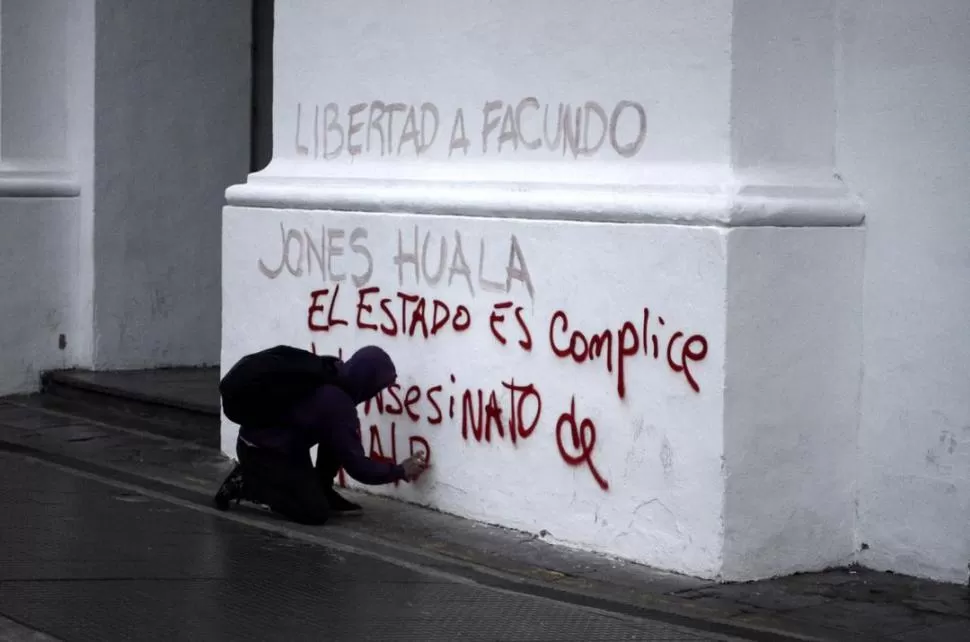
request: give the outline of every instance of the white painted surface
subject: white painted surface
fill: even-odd
[[[95,270],[94,241],[95,227],[94,206],[95,100],[96,0],[80,0],[70,3],[67,15],[68,26],[67,33],[71,43],[67,78],[67,95],[71,97],[68,119],[69,142],[68,163],[73,169],[80,188],[78,230],[77,234],[78,262],[74,272],[74,289],[70,308],[74,319],[72,335],[68,337],[68,344],[75,356],[71,365],[83,368],[92,368],[94,364],[94,304]]]
[[[70,366],[116,368],[214,364],[219,358],[220,212],[225,185],[243,179],[249,163],[250,6],[241,2],[114,3],[91,0],[4,0],[0,5],[0,237],[5,323],[0,326],[0,394],[37,390],[41,370]],[[58,348],[59,334],[65,334],[66,349]]]
[[[731,230],[727,243],[728,269],[725,396],[725,524],[724,579],[744,580],[818,569],[851,561],[854,553],[855,481],[858,469],[856,448],[861,365],[863,229],[781,228],[762,227]]]
[[[970,153],[970,6],[965,0],[934,0],[918,3],[901,0],[855,0],[841,3],[840,34],[843,65],[840,82],[839,172],[864,196],[869,210],[865,290],[865,369],[860,442],[859,543],[869,545],[859,556],[867,566],[965,583],[970,551],[970,351]]]
[[[45,165],[38,166],[24,165],[19,166],[5,162],[0,165],[0,198],[51,198],[74,197],[80,195],[80,186],[77,178],[73,173],[59,169],[54,169]]]
[[[97,39],[95,77],[94,262],[94,366],[101,369],[213,364],[219,360],[220,212],[225,186],[243,179],[249,166],[250,63],[251,22],[247,2],[180,0],[157,3],[119,3],[101,0],[97,4]]]
[[[91,296],[80,289],[82,245],[79,240],[85,220],[81,197],[84,183],[75,163],[85,131],[75,107],[85,97],[76,84],[83,76],[85,44],[93,44],[93,32],[83,33],[84,15],[94,4],[83,0],[71,4],[67,12],[57,0],[4,0],[0,5],[0,276],[0,395],[36,390],[42,371],[74,365],[84,358],[84,318],[78,314],[79,302]]]
[[[489,238],[486,266],[508,261],[507,238],[514,233],[530,258],[537,294],[524,310],[539,344],[556,308],[566,308],[574,325],[615,328],[646,305],[665,318],[667,329],[693,323],[708,341],[702,390],[696,393],[663,362],[645,358],[628,369],[635,395],[619,401],[599,372],[554,358],[547,345],[525,357],[511,344],[498,349],[486,326],[428,341],[392,339],[347,327],[318,334],[336,349],[377,342],[397,357],[405,383],[493,389],[511,372],[542,389],[544,418],[534,436],[513,448],[503,440],[482,444],[462,439],[460,417],[430,428],[397,417],[398,459],[409,454],[406,437],[414,429],[432,445],[433,473],[419,485],[382,490],[450,512],[535,532],[547,531],[558,541],[700,576],[747,579],[841,563],[853,555],[854,473],[859,384],[862,241],[862,209],[834,171],[835,2],[614,2],[606,12],[580,1],[378,3],[366,14],[346,0],[320,5],[304,0],[277,4],[274,162],[228,192],[225,216],[223,368],[250,351],[280,343],[309,344],[306,313],[316,274],[264,276],[279,265],[280,246],[289,237],[293,261],[304,233],[319,236],[321,228],[366,228],[376,267],[370,276],[382,289],[404,287],[393,267],[397,229]],[[556,447],[556,421],[574,390],[599,429],[594,461],[610,484],[605,492],[582,466],[572,471]],[[634,146],[586,144],[584,119],[618,105],[644,117],[643,142],[630,120],[616,129],[616,141],[639,141]],[[557,146],[535,136],[563,104],[582,108],[577,140]],[[486,319],[497,294],[487,291],[467,300],[473,319]],[[222,448],[232,454],[236,427],[225,422]],[[352,280],[342,283],[343,305],[353,313]],[[808,492],[818,472],[828,496]],[[476,243],[464,241],[470,266],[476,268]],[[422,281],[413,292],[430,297],[437,289]],[[392,103],[399,103],[394,128],[385,119]],[[380,421],[386,454],[389,424]],[[462,292],[445,287],[443,301]]]
[[[0,368],[0,395],[16,393],[37,388],[41,371],[68,366],[73,362],[75,353],[73,343],[61,349],[58,341],[62,333],[67,338],[74,337],[74,328],[70,305],[76,284],[74,277],[78,256],[77,234],[78,220],[78,198],[26,198],[4,197],[0,194],[0,282]]]
[[[547,530],[555,540],[710,578],[719,572],[721,541],[725,232],[716,228],[523,221],[445,216],[369,215],[228,208],[225,213],[223,363],[226,368],[246,353],[283,342],[334,354],[372,343],[385,347],[398,364],[403,399],[410,385],[420,386],[421,398],[413,406],[417,422],[407,415],[378,417],[374,408],[364,421],[364,451],[371,452],[370,424],[377,424],[385,456],[395,447],[398,461],[409,455],[409,436],[422,436],[431,447],[432,469],[417,485],[375,489],[456,514],[535,532]],[[388,324],[379,307],[382,296],[393,300],[387,305],[401,317],[400,292],[426,297],[429,326],[435,297],[455,310],[466,305],[472,323],[465,333],[445,328],[431,338],[394,336],[357,328],[359,288],[380,287],[380,293],[364,294],[375,311],[362,313],[362,323]],[[568,313],[569,331],[579,328],[589,336],[612,328],[614,354],[579,364],[556,356],[550,346],[550,322],[558,309]],[[557,421],[575,395],[577,416],[596,423],[592,462],[609,488],[602,488],[587,465],[568,466],[557,445]],[[491,443],[462,435],[462,390],[495,390],[504,415],[505,439],[493,433]],[[501,382],[536,385],[543,407],[533,433],[511,444],[507,427],[511,417],[511,394]],[[688,365],[700,391],[667,364],[666,345],[675,331],[706,337],[706,357]],[[644,307],[650,308],[649,336],[658,335],[659,357],[643,356],[641,339],[636,354],[623,359],[625,397],[618,397],[618,331],[627,321],[626,348],[642,332]],[[342,275],[333,315],[350,323],[327,331],[308,330],[312,291],[330,289],[316,301],[326,308],[311,315],[317,326],[327,320],[336,273]],[[454,266],[455,235],[459,233],[472,284],[447,268],[436,286],[429,283],[438,271],[442,237],[447,244],[445,268]],[[534,288],[534,298],[517,279],[504,291],[513,234]],[[515,303],[497,327],[509,342],[501,346],[489,329],[493,305],[507,300]],[[428,257],[417,279],[413,264],[395,265],[400,234],[404,252]],[[515,311],[519,307],[532,336],[531,351],[522,350]],[[438,384],[443,421],[437,426],[427,420],[437,414],[425,393]],[[236,426],[224,423],[223,449],[234,453]],[[579,454],[566,423],[561,434],[567,458]],[[334,241],[344,254],[326,254],[323,232]],[[568,344],[557,318],[553,338],[559,348]],[[289,263],[282,263],[282,227],[289,237]],[[679,365],[685,338],[678,338],[670,355]],[[367,250],[352,251],[349,242],[356,228],[367,232],[353,243]],[[317,249],[332,272],[325,277],[315,259]],[[536,406],[531,399],[523,406],[529,427]],[[479,272],[485,280],[501,283],[501,288],[481,285]],[[448,411],[452,394],[457,399],[454,419]],[[307,234],[315,245],[307,263]],[[391,445],[391,422],[396,425],[396,446]],[[700,338],[690,346],[700,353]]]
[[[268,207],[305,207],[347,210],[485,213],[497,211],[538,217],[586,220],[658,220],[704,224],[849,225],[860,222],[859,207],[832,173],[834,4],[776,0],[767,11],[758,0],[732,3],[642,1],[611,1],[608,11],[579,0],[471,2],[376,2],[368,13],[349,0],[330,1],[325,12],[310,0],[277,4],[274,93],[274,160],[264,171],[228,193],[232,204]],[[756,34],[781,30],[785,36],[767,41]],[[563,127],[558,113],[569,109],[571,130]],[[621,116],[614,131],[610,126],[615,108]],[[794,76],[802,78],[796,91],[787,80]]]
[[[834,88],[835,40],[835,0],[734,0],[732,16],[731,146],[733,167],[741,174],[763,177],[788,174],[798,176],[799,182],[832,180],[833,152],[832,141],[836,117]]]
[[[463,215],[491,217],[500,212],[507,217],[541,219],[616,222],[652,222],[697,225],[748,226],[766,225],[787,227],[810,226],[848,226],[861,224],[863,220],[862,204],[839,183],[774,186],[733,184],[714,189],[677,187],[673,189],[642,186],[623,187],[566,183],[486,183],[482,181],[416,181],[364,179],[332,181],[328,179],[274,175],[283,169],[296,170],[295,165],[276,163],[270,174],[263,172],[251,175],[249,183],[230,187],[226,194],[230,205],[284,209],[325,209],[339,211],[442,213],[461,211]]]
[[[300,160],[312,167],[314,159],[332,156],[326,175],[373,178],[388,173],[398,177],[455,178],[477,173],[519,181],[524,176],[510,160],[530,163],[530,181],[545,178],[626,184],[651,182],[651,172],[666,165],[692,168],[685,179],[708,166],[715,176],[729,159],[731,4],[699,1],[617,0],[604,9],[580,0],[454,2],[377,0],[365,12],[352,0],[329,1],[325,11],[314,0],[290,0],[276,5],[274,104],[274,159]],[[583,109],[584,132],[587,100],[597,102],[608,118],[623,100],[639,103],[647,117],[646,143],[630,158],[621,157],[606,139],[596,153],[575,155],[561,144],[529,146],[541,137],[546,105],[550,106],[547,135],[554,143],[560,105]],[[432,142],[433,118],[427,109],[422,152],[405,136],[409,107],[414,105],[419,128],[422,104],[434,104],[441,121]],[[387,137],[387,117],[370,130],[373,101],[402,105]],[[353,122],[365,122],[350,142],[362,148],[354,155],[346,144],[338,153],[338,127],[350,131],[351,107],[363,104]],[[620,147],[637,139],[635,109],[625,109],[616,135]],[[452,148],[461,138],[460,129],[452,136],[460,108],[470,146]],[[602,131],[596,118],[589,131],[588,146],[594,149]],[[500,147],[497,139],[515,123],[517,134]],[[492,101],[502,101],[501,107],[486,108]],[[381,132],[385,134],[385,146],[378,145]],[[511,105],[509,122],[502,124]]]
[[[71,40],[67,37],[69,25],[63,3],[56,0],[6,0],[0,4],[0,109],[0,156],[4,159],[25,159],[57,163],[63,161],[67,147],[67,117],[69,106],[66,83],[69,69]]]

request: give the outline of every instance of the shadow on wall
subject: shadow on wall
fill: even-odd
[[[253,107],[245,97],[251,95],[253,14],[247,3],[199,3],[192,0],[174,0],[162,3],[117,3],[100,0],[96,5],[95,116],[94,321],[95,325],[94,366],[99,369],[124,369],[219,363],[221,324],[221,214],[226,186],[245,180],[250,165]]]

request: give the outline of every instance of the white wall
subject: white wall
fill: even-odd
[[[853,560],[854,551],[858,418],[861,371],[862,277],[865,230],[861,228],[792,228],[758,227],[735,229],[729,233],[725,389],[725,545],[723,578],[740,580],[821,569]]]
[[[374,489],[459,515],[534,532],[547,530],[555,540],[701,576],[714,577],[720,569],[721,531],[725,232],[712,227],[598,224],[388,214],[370,215],[226,208],[224,260],[225,289],[223,363],[229,365],[248,352],[283,343],[347,357],[354,349],[371,343],[384,346],[399,365],[400,399],[413,401],[403,412],[389,394],[383,416],[373,406],[363,421],[364,451],[401,460],[415,448],[430,447],[432,468],[417,485]],[[571,335],[578,328],[587,339],[609,330],[602,354],[581,362],[557,356],[553,348],[568,349]],[[491,437],[474,435],[479,389],[487,405],[493,390],[502,416],[489,426]],[[685,344],[704,358],[686,362],[697,387],[668,364],[667,348],[673,336],[672,359],[679,366]],[[588,445],[589,463],[575,460],[585,451],[561,417],[575,399],[576,420]],[[237,427],[224,425],[223,448],[233,453]],[[403,252],[416,255],[422,266],[396,262]],[[425,298],[403,308],[400,294]],[[521,269],[526,276],[509,281],[508,268]],[[375,327],[406,326],[391,336]],[[447,309],[453,321],[434,328]],[[464,406],[464,391],[469,391],[472,410]],[[568,314],[566,329],[556,311]],[[509,424],[517,424],[514,443]],[[534,385],[536,395],[521,391]]]
[[[385,412],[362,408],[362,441],[366,453],[401,461],[415,450],[431,450],[432,471],[417,484],[367,488],[459,515],[533,532],[547,531],[551,540],[697,576],[746,579],[826,566],[849,559],[853,551],[853,464],[859,376],[862,231],[853,228],[797,229],[601,223],[229,207],[225,210],[223,369],[250,352],[283,343],[343,356],[368,343],[385,346],[398,365],[400,388],[385,397]],[[480,389],[486,405],[493,390],[500,413],[487,437],[476,437],[471,423],[481,416],[465,407],[465,390],[474,406]],[[580,361],[560,355],[578,328],[577,347],[608,330],[601,354]],[[234,454],[237,426],[224,420],[221,446]],[[574,399],[580,432],[575,443],[569,424],[559,421]],[[542,406],[530,395],[520,408],[510,387],[534,385]],[[527,426],[513,443],[509,427],[515,412]],[[468,329],[449,324],[463,305]]]
[[[243,179],[249,167],[251,4],[244,0],[177,0],[162,2],[121,2],[102,0],[97,5],[96,90],[95,94],[94,365],[101,369],[213,364],[219,358],[221,205],[225,186]]]
[[[70,366],[74,359],[73,345],[74,331],[71,303],[76,285],[74,276],[79,254],[78,237],[79,210],[77,198],[16,197],[6,196],[0,191],[0,299],[0,396],[36,388],[41,370]]]
[[[689,0],[673,3],[657,0],[613,0],[607,7],[581,0],[499,0],[488,2],[376,1],[364,12],[355,1],[333,0],[323,8],[314,0],[289,0],[276,4],[274,97],[274,157],[278,172],[318,174],[324,164],[327,177],[375,179],[384,176],[464,180],[512,180],[628,184],[668,182],[709,185],[723,179],[723,164],[729,160],[729,125],[731,4]],[[602,128],[594,115],[587,140],[595,152],[576,155],[554,135],[560,107],[570,107],[570,122],[594,100],[609,118],[618,102],[635,101],[645,109],[648,140],[631,158],[623,158],[612,148],[608,136],[597,149]],[[408,106],[416,109],[419,128],[423,104],[436,108],[441,122],[432,143],[433,116],[426,110],[424,140],[429,145],[417,155],[415,145],[405,137]],[[529,98],[520,111],[521,141],[513,137],[498,145],[506,110]],[[616,133],[620,146],[637,139],[635,110],[624,109]],[[460,108],[470,146],[451,148],[462,136],[452,134]],[[526,146],[540,137],[548,106],[548,137],[558,145]],[[359,125],[349,145],[340,143],[352,120]],[[525,178],[512,161],[530,164],[530,173]],[[482,122],[496,120],[484,141]],[[502,101],[486,115],[486,104]],[[400,105],[392,120],[385,112]]]
[[[73,285],[71,303],[72,331],[68,338],[68,346],[73,356],[69,366],[92,368],[94,364],[94,285],[95,281],[94,240],[95,225],[94,206],[95,92],[96,0],[80,0],[70,3],[67,15],[68,38],[72,44],[66,83],[66,94],[70,96],[68,119],[70,150],[69,161],[79,188],[79,218],[77,226],[78,263],[70,275]],[[26,389],[31,390],[37,386],[36,380]]]
[[[970,555],[970,349],[970,127],[970,4],[963,0],[930,0],[918,3],[901,0],[847,0],[840,3],[840,44],[842,64],[839,92],[839,169],[848,183],[866,199],[868,213],[865,292],[865,371],[860,440],[859,545],[867,545],[860,558],[873,567],[965,583]]]
[[[246,0],[156,3],[37,0],[4,0],[0,17],[0,241],[0,288],[5,322],[0,327],[0,395],[36,390],[42,370],[67,367],[123,368],[210,364],[219,361],[220,211],[224,186],[243,178],[249,166],[251,5]]]
[[[622,1],[605,8],[580,0],[522,2],[375,2],[363,13],[354,2],[296,0],[276,5],[273,163],[228,192],[224,236],[223,368],[247,352],[282,342],[333,352],[373,342],[386,346],[398,361],[405,386],[498,390],[499,404],[511,405],[499,382],[512,374],[541,388],[544,413],[533,437],[518,444],[462,439],[460,412],[430,427],[420,417],[367,416],[362,440],[371,451],[370,424],[376,424],[387,456],[406,457],[412,429],[432,448],[433,474],[414,487],[379,489],[450,512],[532,531],[546,530],[558,541],[704,577],[747,579],[838,564],[853,555],[853,472],[860,376],[861,212],[833,171],[835,52],[835,2],[739,0],[735,3]],[[637,328],[644,306],[665,318],[657,356],[624,361],[629,389],[622,399],[610,393],[602,362],[581,365],[553,357],[547,332],[558,308],[584,329]],[[538,342],[530,353],[497,344],[486,324],[505,284],[463,293],[461,275],[435,286],[440,237],[452,241],[460,231],[473,278],[477,278],[479,239],[486,237],[485,278],[504,282],[511,235],[522,247],[535,283],[534,297],[510,292]],[[475,325],[459,336],[390,338],[357,325],[354,302],[371,285],[467,305]],[[358,227],[374,269],[342,277],[339,305],[350,325],[312,333],[307,327],[312,288],[332,290],[314,257],[361,263],[345,245]],[[607,487],[556,443],[558,417],[573,395],[598,428],[594,461]],[[704,379],[696,391],[678,365],[682,342],[666,358],[665,339],[681,328],[691,337]],[[558,109],[581,115],[578,142],[554,144]],[[430,273],[410,281],[410,265],[397,272],[398,232],[403,249],[431,259]],[[616,104],[627,111],[613,132],[617,141],[639,140],[627,154],[591,116],[612,113]],[[823,475],[830,494],[805,492],[815,473]],[[236,426],[223,425],[223,449],[233,453]],[[326,254],[333,231],[344,254]]]
[[[0,302],[0,395],[36,389],[41,371],[75,364],[83,353],[82,318],[78,313],[78,275],[81,271],[81,229],[85,221],[76,162],[86,132],[71,92],[75,82],[84,78],[86,44],[93,43],[93,36],[77,31],[92,5],[82,0],[65,12],[63,4],[53,0],[6,0],[0,4]]]

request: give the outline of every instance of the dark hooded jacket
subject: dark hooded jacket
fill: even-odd
[[[403,467],[393,463],[370,459],[364,454],[360,434],[360,423],[355,406],[372,398],[396,380],[396,369],[389,355],[379,347],[367,346],[359,350],[345,362],[340,364],[341,386],[323,385],[295,407],[285,425],[259,430],[241,429],[240,436],[254,446],[281,451],[296,457],[305,456],[314,444],[327,451],[353,479],[365,484],[376,485],[389,483],[405,478]]]

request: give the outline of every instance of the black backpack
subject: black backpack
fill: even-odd
[[[326,384],[341,385],[338,369],[339,359],[333,356],[319,356],[309,351],[285,345],[281,345],[243,356],[222,378],[219,387],[224,413],[227,418],[237,424],[255,427],[270,426],[283,420],[296,404],[308,397],[320,386]]]

